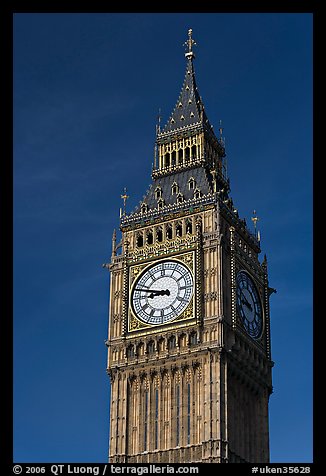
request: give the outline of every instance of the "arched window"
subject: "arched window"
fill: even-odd
[[[160,187],[156,187],[155,192],[155,196],[156,200],[160,199],[162,196],[162,188]]]
[[[141,213],[143,214],[147,212],[148,210],[148,205],[146,203],[142,203],[141,206]]]
[[[158,201],[157,206],[158,209],[162,209],[164,205],[164,201],[161,197]]]
[[[134,346],[132,345],[130,345],[127,349],[127,358],[134,358],[135,356]]]
[[[172,195],[176,195],[178,193],[179,189],[179,188],[176,182],[175,181],[172,185],[171,189],[171,193]]]
[[[199,199],[201,196],[201,192],[197,187],[194,191],[194,197],[195,199]]]
[[[197,343],[197,334],[196,332],[192,332],[189,337],[189,341],[190,345],[196,345]]]
[[[196,159],[197,158],[196,155],[197,155],[196,150],[196,145],[194,145],[191,147],[192,159]]]
[[[139,345],[138,343],[137,350],[137,355],[139,356],[143,356],[144,354],[144,344],[142,341]]]
[[[176,164],[176,151],[174,151],[176,150],[172,151],[171,158],[172,162],[172,166],[175,166]]]
[[[191,190],[195,189],[195,187],[196,183],[194,178],[192,177],[191,177],[188,182],[189,190]]]
[[[152,231],[148,231],[146,235],[146,240],[147,244],[151,245],[152,243],[153,245],[153,235]]]
[[[161,227],[157,229],[156,234],[156,238],[158,242],[162,242],[163,240],[163,231]]]
[[[178,159],[179,165],[182,165],[183,163],[183,149],[179,149],[178,154]]]
[[[166,153],[165,156],[165,167],[169,167],[170,165],[170,153]]]
[[[178,223],[176,226],[176,236],[182,236],[182,231],[183,233],[182,227],[182,223]]]
[[[192,234],[192,222],[191,220],[187,220],[186,223],[186,233],[191,234]]]
[[[143,241],[143,236],[141,233],[137,235],[136,242],[136,246],[139,247],[143,247],[144,242]]]
[[[185,149],[185,158],[186,162],[189,161],[190,157],[190,149],[191,148],[187,147]]]
[[[177,203],[179,204],[183,202],[184,201],[184,197],[183,197],[182,193],[178,193],[177,198]]]
[[[171,336],[168,340],[168,349],[171,350],[175,349],[176,347],[176,338],[175,336]]]
[[[166,230],[166,235],[167,239],[172,239],[173,236],[172,225],[168,224]]]
[[[159,352],[163,352],[165,349],[165,340],[164,338],[160,338],[158,341],[158,350]]]
[[[182,347],[186,347],[187,338],[186,340],[186,334],[182,334],[179,339],[179,345],[182,349]]]
[[[155,353],[155,343],[154,341],[150,341],[148,344],[147,349],[148,354],[152,354]]]

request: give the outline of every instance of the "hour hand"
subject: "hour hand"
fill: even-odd
[[[169,296],[170,295],[170,291],[167,289],[165,290],[152,290],[152,292],[149,296],[149,298],[151,298],[162,295],[162,296],[165,295]]]
[[[138,291],[150,293],[148,297],[152,299],[153,298],[157,296],[164,295],[170,296],[170,292],[168,289],[164,290],[155,290],[139,288],[135,288],[135,290],[139,290]]]
[[[241,302],[251,311],[252,311],[252,307],[251,305],[245,296],[242,293],[242,297]]]

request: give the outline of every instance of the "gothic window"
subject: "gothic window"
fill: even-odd
[[[197,187],[194,192],[194,197],[195,199],[199,199],[201,196],[201,192]]]
[[[156,200],[160,199],[162,196],[162,188],[160,187],[156,187],[155,192],[155,196]]]
[[[175,349],[176,347],[176,338],[175,336],[171,336],[168,340],[168,349],[171,350]]]
[[[136,242],[136,246],[139,247],[143,247],[144,242],[143,241],[143,236],[141,233],[137,235]]]
[[[137,352],[138,356],[143,356],[144,354],[144,345],[145,344],[141,343],[137,346]]]
[[[147,212],[148,210],[148,205],[146,203],[142,203],[141,206],[141,213],[143,214]]]
[[[192,154],[192,158],[195,159],[196,159],[196,145],[193,145],[191,149]]]
[[[172,239],[173,235],[172,229],[172,225],[168,224],[166,230],[166,235],[167,239]]]
[[[176,226],[176,236],[182,236],[182,223],[178,223]]]
[[[179,204],[183,202],[184,201],[184,197],[183,197],[182,193],[178,193],[177,198],[177,203]]]
[[[188,182],[189,190],[194,190],[195,188],[196,183],[194,178],[192,177],[191,177]]]
[[[148,354],[153,354],[155,351],[155,343],[154,341],[150,341],[148,344],[147,349]]]
[[[178,153],[179,164],[182,164],[183,162],[183,149],[180,149]]]
[[[158,344],[158,348],[159,352],[161,352],[165,350],[165,342],[164,338],[160,338],[162,339],[159,339]]]
[[[165,156],[165,167],[169,167],[170,165],[170,153],[166,153]]]
[[[157,206],[158,209],[162,209],[164,205],[164,201],[161,197],[158,201]]]
[[[179,346],[182,347],[186,347],[186,334],[182,334],[179,339]]]
[[[192,332],[189,337],[189,341],[190,345],[196,345],[197,343],[197,334],[196,332]]]
[[[191,148],[187,147],[185,149],[185,156],[186,162],[189,161],[190,157],[190,149]]]
[[[175,181],[172,185],[171,189],[171,193],[172,195],[176,195],[179,191],[179,188],[176,182]]]
[[[156,231],[156,238],[158,242],[162,242],[163,240],[163,232],[161,227],[159,227]]]
[[[192,222],[191,220],[187,220],[186,223],[186,233],[192,234]]]
[[[151,245],[152,243],[153,245],[153,235],[152,231],[148,231],[146,234],[146,240],[147,244]]]
[[[174,150],[171,155],[172,165],[173,166],[177,165],[176,164],[176,151]]]
[[[130,345],[127,349],[127,358],[134,358],[135,356],[134,346],[132,345]]]

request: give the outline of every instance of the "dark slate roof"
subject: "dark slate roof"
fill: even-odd
[[[152,183],[147,193],[141,203],[146,203],[149,210],[157,208],[158,201],[155,192],[158,186],[162,189],[162,198],[164,201],[164,205],[173,205],[177,203],[177,194],[172,194],[172,187],[175,182],[178,186],[179,192],[182,194],[185,201],[194,198],[194,192],[196,189],[200,190],[202,196],[207,195],[212,193],[211,179],[208,173],[204,167],[198,167],[196,168],[183,170],[182,173],[178,172],[155,179]],[[194,189],[189,189],[189,181],[192,177],[195,181]],[[138,213],[140,210],[140,203],[133,213]]]
[[[212,129],[205,112],[203,103],[198,91],[196,83],[192,56],[187,61],[186,71],[183,85],[178,100],[172,113],[166,125],[160,132],[162,134],[175,131],[175,130],[196,124],[201,124],[210,130]]]

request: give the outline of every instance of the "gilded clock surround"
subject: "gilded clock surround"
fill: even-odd
[[[134,284],[140,274],[149,267],[153,263],[157,263],[157,260],[152,260],[149,262],[143,262],[130,266],[129,271],[129,291],[128,332],[130,333],[136,331],[145,331],[151,328],[151,332],[161,332],[161,326],[154,326],[151,324],[147,324],[138,319],[132,308],[131,299]],[[190,301],[185,310],[171,322],[163,325],[165,329],[172,329],[182,321],[184,325],[185,321],[196,322],[196,293],[193,293]],[[194,282],[196,273],[195,266],[195,250],[181,254],[176,254],[171,256],[174,262],[179,262],[186,266],[192,274]]]
[[[224,142],[221,136],[217,138],[208,120],[195,80],[192,31],[189,30],[186,45],[186,74],[177,103],[165,126],[157,128],[151,187],[133,212],[126,213],[127,192],[123,194],[124,205],[120,220],[121,241],[117,244],[117,234],[113,233],[111,263],[105,266],[110,270],[110,288],[108,350],[108,372],[111,382],[109,460],[113,463],[213,463],[246,462],[265,463],[269,460],[268,401],[272,392],[269,297],[274,290],[269,287],[267,259],[259,260],[260,242],[256,232],[251,232],[233,204],[226,170]],[[178,261],[187,267],[193,276],[194,290],[190,303],[177,318],[161,325],[150,325],[138,320],[132,309],[131,295],[137,279],[148,267],[166,260]],[[243,270],[251,277],[259,294],[263,318],[262,334],[256,339],[251,338],[242,323],[237,308],[237,274]]]

